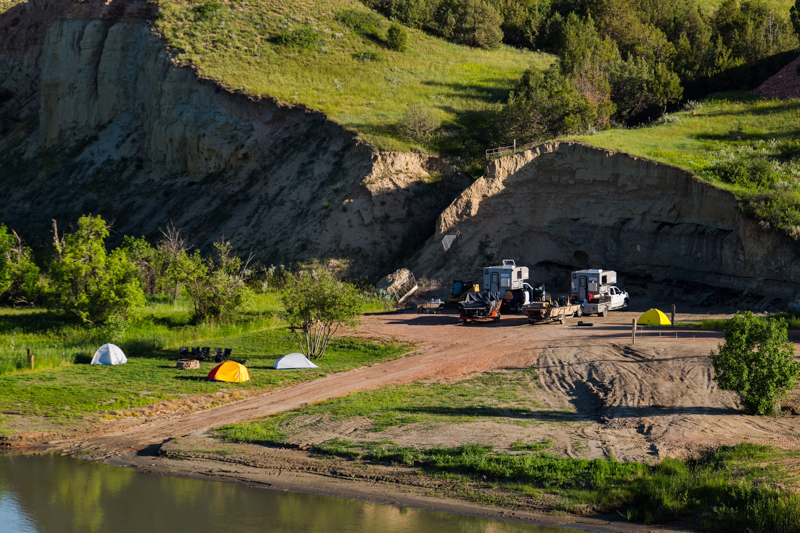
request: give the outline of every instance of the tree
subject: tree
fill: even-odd
[[[407,49],[408,33],[400,24],[392,23],[387,31],[387,45],[390,49],[402,52]]]
[[[249,261],[244,261],[235,255],[229,242],[223,240],[214,243],[215,257],[203,258],[198,251],[191,255],[187,255],[174,264],[175,277],[185,283],[186,289],[194,305],[194,322],[199,323],[205,321],[222,321],[244,304],[250,292],[244,281]]]
[[[33,261],[30,248],[24,246],[21,239],[13,230],[9,233],[6,225],[0,224],[0,296],[4,300],[9,300],[13,303],[32,303],[39,297],[41,290],[39,267]]]
[[[790,20],[792,24],[794,30],[797,35],[800,36],[800,0],[795,0],[794,5],[790,9]]]
[[[84,323],[95,325],[103,324],[111,319],[125,319],[131,308],[144,305],[144,297],[137,267],[128,257],[123,249],[117,249],[108,254],[105,245],[105,240],[109,234],[106,224],[100,216],[94,217],[90,215],[79,218],[76,232],[59,237],[57,223],[53,220],[55,257],[48,268],[51,282],[50,307],[77,315]]]
[[[422,104],[410,104],[405,113],[399,126],[402,135],[408,139],[418,142],[425,142],[430,140],[435,131],[439,128],[440,122],[436,116],[427,107]]]
[[[567,134],[584,132],[596,123],[598,108],[577,90],[572,81],[562,73],[559,65],[554,65],[544,73],[534,68],[525,72],[512,93],[507,104],[503,109],[498,122],[501,133],[507,139],[515,138],[523,142],[539,142]]]
[[[503,21],[495,9],[486,0],[443,0],[439,5],[434,16],[435,22],[439,33],[446,39],[459,44],[483,48],[495,48],[499,46],[503,38],[503,33],[500,27]]]
[[[288,275],[282,298],[290,327],[302,330],[302,335],[298,334],[298,342],[303,353],[310,359],[317,359],[323,356],[333,336],[342,324],[351,328],[358,324],[361,308],[361,298],[358,292],[352,285],[335,279],[325,268],[320,266]]]
[[[712,352],[711,357],[715,372],[715,380],[721,389],[737,392],[741,398],[746,413],[762,415],[773,414],[778,410],[780,400],[793,388],[794,382],[800,372],[800,365],[795,360],[795,352],[793,344],[788,341],[787,326],[784,320],[765,320],[757,318],[750,311],[743,314],[737,314],[728,321],[725,327],[725,343],[720,345],[717,352]]]

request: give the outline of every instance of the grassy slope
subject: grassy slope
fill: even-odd
[[[784,100],[756,97],[748,93],[729,93],[711,97],[693,115],[688,110],[671,115],[674,122],[628,130],[618,129],[601,132],[597,134],[571,137],[597,147],[622,152],[679,167],[697,175],[713,185],[731,191],[740,199],[743,211],[762,220],[765,227],[773,227],[791,236],[796,240],[800,239],[800,150],[798,144],[800,100]],[[717,170],[733,159],[749,160],[765,156],[782,176],[774,187],[744,187],[720,181]],[[765,202],[758,200],[763,194],[774,194],[778,199]]]
[[[549,439],[516,443],[504,450],[471,443],[456,447],[400,447],[392,442],[368,440],[352,441],[336,437],[315,447],[316,452],[348,458],[366,464],[378,462],[413,466],[419,475],[449,480],[441,485],[439,494],[464,497],[510,508],[533,500],[551,508],[577,512],[620,511],[631,520],[659,523],[685,517],[694,526],[710,531],[791,531],[800,526],[800,498],[784,489],[799,482],[792,472],[800,454],[749,444],[723,448],[690,464],[669,458],[656,465],[599,460],[574,459],[553,454]],[[372,420],[374,431],[424,422],[426,429],[439,425],[468,423],[483,419],[514,424],[524,423],[528,414],[535,416],[539,406],[529,397],[532,386],[538,379],[529,370],[506,373],[489,373],[458,384],[416,384],[384,388],[323,402],[254,422],[218,428],[218,436],[230,441],[279,445],[295,443],[291,437],[322,420],[341,421],[343,427],[352,427],[346,420]],[[569,423],[575,419],[568,413],[552,413],[547,423]]]
[[[395,127],[410,103],[422,103],[434,110],[448,134],[430,149],[455,150],[478,128],[486,126],[488,112],[499,108],[521,73],[533,64],[544,67],[552,60],[550,56],[504,47],[490,52],[451,44],[420,31],[409,29],[409,50],[404,53],[389,50],[379,38],[360,36],[336,19],[336,13],[344,9],[367,10],[358,0],[333,0],[286,2],[271,0],[226,3],[211,15],[201,17],[195,4],[173,0],[160,0],[161,14],[155,26],[171,46],[182,51],[178,59],[195,64],[202,75],[211,77],[232,88],[242,88],[253,94],[273,96],[284,102],[299,103],[324,112],[334,121],[359,134],[375,146],[384,149],[409,150],[413,144],[400,138]],[[314,28],[322,34],[322,40],[315,50],[292,48],[271,42],[281,31]],[[385,61],[362,61],[352,56],[361,52],[378,52]],[[382,18],[382,33],[389,22]]]

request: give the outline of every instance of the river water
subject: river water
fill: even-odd
[[[484,519],[346,499],[253,488],[233,484],[141,474],[133,470],[53,455],[0,455],[0,533],[158,533],[162,532],[189,533],[399,533],[414,532],[437,533],[569,533],[578,531],[534,526],[518,522]]]

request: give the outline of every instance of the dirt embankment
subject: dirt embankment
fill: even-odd
[[[438,275],[448,279],[467,279],[498,258],[513,258],[520,264],[532,267],[531,278],[538,282],[555,280],[560,287],[571,271],[583,268],[610,268],[639,279],[695,282],[789,300],[796,294],[800,276],[800,246],[782,233],[762,229],[757,221],[743,216],[733,195],[705,183],[680,169],[576,143],[550,143],[520,154],[492,161],[484,174],[440,215],[433,243],[458,227],[463,239],[449,255]]]
[[[259,260],[278,264],[315,257],[364,259],[352,265],[354,275],[369,270],[381,271],[402,249],[430,237],[437,214],[470,183],[441,159],[407,153],[378,153],[320,113],[245,94],[198,77],[194,69],[174,64],[164,43],[149,29],[156,7],[137,1],[71,3],[63,0],[33,0],[0,14],[0,149],[0,186],[4,195],[0,218],[35,244],[46,238],[53,217],[64,223],[90,212],[114,221],[116,232],[154,237],[169,220],[185,230],[194,244],[203,245],[224,234],[240,251],[251,249]]]

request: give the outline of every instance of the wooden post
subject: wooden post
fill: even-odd
[[[30,367],[31,371],[35,369],[34,357],[30,348],[27,349],[27,354]]]
[[[636,320],[634,319],[632,319],[632,343],[635,344],[636,342]]]
[[[671,324],[674,329],[675,325],[675,312],[676,308],[675,304],[672,304],[671,323]]]
[[[516,153],[516,139],[514,139],[513,142],[513,152]]]

